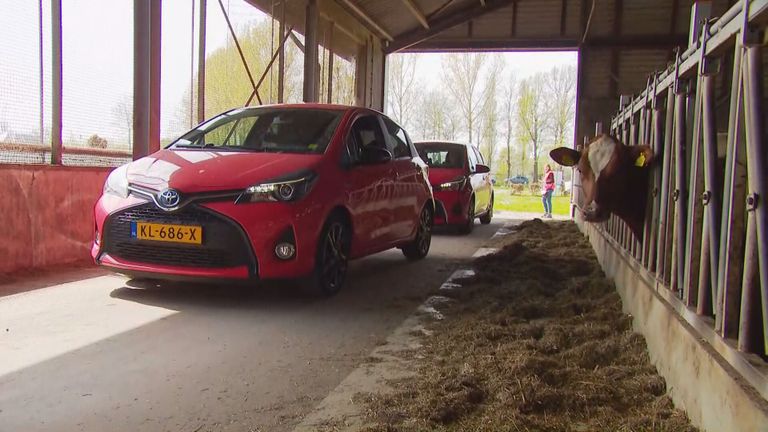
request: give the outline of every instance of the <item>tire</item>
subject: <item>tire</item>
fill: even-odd
[[[492,194],[488,210],[487,211],[484,215],[479,218],[481,224],[486,225],[490,224],[493,216],[494,198]]]
[[[401,248],[404,255],[407,259],[413,261],[422,259],[427,256],[431,245],[432,230],[433,224],[433,212],[427,204],[423,209],[420,215],[418,228],[414,240]]]
[[[318,240],[315,264],[315,268],[311,277],[311,283],[315,292],[327,297],[337,294],[344,284],[348,269],[349,253],[351,245],[351,230],[348,223],[341,217],[333,214],[326,222]]]
[[[470,201],[468,208],[467,222],[459,227],[459,232],[462,234],[469,234],[474,230],[475,216],[474,210],[475,208],[475,200],[474,195]]]

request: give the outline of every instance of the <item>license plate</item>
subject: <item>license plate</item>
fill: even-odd
[[[142,240],[159,241],[192,244],[202,244],[202,226],[162,224],[135,221],[131,223],[131,237]]]

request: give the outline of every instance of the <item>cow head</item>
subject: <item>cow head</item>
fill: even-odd
[[[647,200],[649,166],[653,159],[653,151],[647,145],[626,146],[610,135],[598,135],[582,151],[561,147],[551,150],[550,155],[554,161],[563,166],[574,166],[580,173],[583,200],[581,209],[585,220],[591,222],[601,222],[607,220],[612,212],[627,223],[637,237],[642,236]]]

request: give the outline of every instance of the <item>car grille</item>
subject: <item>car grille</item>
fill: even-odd
[[[212,211],[193,205],[187,206],[176,212],[167,212],[158,208],[153,204],[149,203],[118,211],[107,218],[104,229],[104,252],[114,257],[136,262],[164,265],[188,267],[221,268],[248,265],[255,272],[255,261],[246,237],[241,228],[233,221]],[[203,227],[203,245],[190,245],[141,240],[131,237],[131,221],[138,221],[182,225],[199,225]]]

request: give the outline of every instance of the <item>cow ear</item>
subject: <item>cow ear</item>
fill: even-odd
[[[653,150],[649,146],[645,145],[637,145],[635,146],[630,146],[630,155],[634,166],[639,167],[646,167],[650,165],[654,158]]]
[[[577,165],[581,157],[581,153],[573,149],[565,147],[559,147],[550,151],[550,157],[557,163],[563,166],[568,166],[568,167]]]

